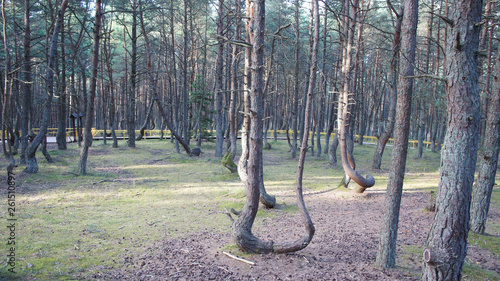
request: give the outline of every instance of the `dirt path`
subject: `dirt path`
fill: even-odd
[[[421,253],[433,214],[423,210],[427,201],[427,194],[422,192],[405,193],[402,200],[398,244],[398,268],[391,270],[381,270],[372,266],[376,255],[384,198],[383,192],[374,192],[364,195],[355,195],[350,193],[332,191],[311,195],[306,197],[312,218],[316,225],[316,234],[311,244],[305,249],[297,253],[281,255],[243,255],[245,259],[255,262],[253,266],[231,259],[222,254],[223,248],[233,243],[229,229],[224,235],[207,231],[182,239],[170,239],[148,249],[146,255],[125,257],[125,270],[116,270],[95,275],[96,279],[109,280],[282,280],[419,280]],[[303,235],[304,231],[296,214],[278,210],[268,210],[276,215],[271,218],[258,218],[254,233],[262,239],[281,240],[291,240]],[[492,256],[489,252],[472,246],[467,261],[500,273],[500,258]],[[497,216],[498,208],[492,211],[493,217]],[[226,250],[241,255],[237,250]]]

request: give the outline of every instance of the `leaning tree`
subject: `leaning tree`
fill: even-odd
[[[56,52],[60,28],[64,19],[64,14],[68,4],[68,0],[62,0],[56,23],[55,23],[48,56],[46,80],[46,95],[42,114],[42,118],[39,132],[28,147],[26,151],[26,163],[27,165],[24,171],[28,173],[34,173],[38,172],[38,164],[35,156],[38,148],[42,141],[46,139],[46,135],[49,123],[49,119],[51,115],[51,109],[54,92],[54,69]]]

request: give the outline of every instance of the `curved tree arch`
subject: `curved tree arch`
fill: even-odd
[[[247,190],[247,197],[244,208],[233,225],[233,236],[237,245],[242,249],[248,252],[259,253],[284,253],[297,251],[307,247],[314,235],[315,229],[304,202],[302,191],[302,178],[309,133],[309,122],[305,122],[304,135],[299,160],[297,178],[296,193],[299,210],[303,218],[306,234],[297,240],[289,242],[282,242],[264,241],[252,234],[251,229],[258,210],[262,173],[263,123],[262,119],[263,113],[263,54],[265,19],[265,0],[256,0],[249,8],[254,11],[254,37],[252,59],[252,66],[253,78],[251,92],[251,106],[247,113],[250,118],[250,122],[247,176],[246,186]],[[318,0],[313,0],[315,22],[313,50],[310,73],[311,71],[306,108],[305,120],[309,120],[311,112],[312,95],[316,82],[317,59],[319,32],[319,15]]]
[[[375,184],[375,180],[371,175],[367,175],[364,177],[355,170],[355,163],[352,155],[348,148],[347,137],[351,124],[352,105],[349,100],[352,100],[351,93],[351,85],[350,72],[352,67],[351,58],[352,46],[354,39],[354,32],[356,28],[357,15],[359,11],[359,4],[357,0],[352,3],[350,1],[346,1],[345,7],[347,16],[345,17],[344,36],[344,42],[342,65],[343,87],[339,96],[338,113],[338,126],[342,165],[347,176],[349,177],[362,187],[356,191],[361,193],[367,188],[371,187]],[[350,13],[352,16],[348,17]]]

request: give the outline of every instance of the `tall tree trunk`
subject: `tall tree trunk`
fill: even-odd
[[[236,109],[237,105],[236,102],[238,87],[238,83],[237,79],[239,67],[239,48],[237,44],[233,44],[232,49],[232,55],[233,63],[232,61],[231,82],[231,89],[229,111],[229,121],[230,125],[229,132],[229,147],[230,159],[232,163],[236,155],[237,149],[237,137],[238,119],[236,113]],[[234,0],[235,27],[234,36],[234,41],[240,41],[240,12],[241,14],[240,5],[240,0]]]
[[[397,71],[399,63],[401,38],[401,28],[403,16],[403,6],[400,12],[398,13],[394,11],[396,15],[396,21],[394,38],[391,63],[389,70],[389,74],[391,81],[389,84],[390,88],[389,95],[390,95],[389,102],[389,116],[387,124],[385,127],[383,132],[378,140],[376,150],[374,154],[372,165],[372,169],[380,169],[383,155],[386,145],[393,132],[395,124],[396,112],[396,106],[398,93],[397,92],[397,80],[398,75]]]
[[[54,29],[50,48],[47,69],[46,85],[47,93],[44,104],[41,123],[39,132],[28,147],[26,151],[26,157],[27,165],[24,171],[28,173],[36,173],[38,170],[38,164],[36,158],[36,152],[43,139],[45,139],[47,131],[51,110],[51,105],[54,92],[54,71],[55,57],[60,28],[64,19],[64,14],[68,4],[68,0],[62,0],[56,23]]]
[[[23,83],[23,103],[21,115],[22,116],[21,120],[22,122],[21,126],[22,130],[20,159],[21,164],[26,164],[26,150],[28,146],[29,126],[31,107],[32,86],[31,85],[32,78],[31,73],[31,37],[30,8],[30,0],[25,0],[24,27],[24,32],[23,45],[24,49],[23,58],[23,71],[24,79],[25,83]]]
[[[137,9],[137,0],[133,0],[132,5],[132,15],[131,48],[131,63],[130,84],[127,113],[127,126],[128,142],[127,140],[128,147],[135,147],[135,139],[136,141],[135,132],[135,121],[137,82],[137,18],[138,14]]]
[[[60,53],[61,61],[62,68],[61,75],[59,82],[58,93],[59,97],[58,102],[58,128],[56,136],[56,140],[59,150],[67,150],[67,136],[66,132],[67,122],[67,110],[66,87],[66,62],[65,45],[65,41],[64,20],[61,26],[61,30],[60,34],[61,40],[61,49]]]
[[[295,5],[295,45],[294,56],[295,60],[294,73],[294,95],[293,99],[292,120],[292,131],[293,129],[292,138],[292,158],[296,159],[295,158],[297,153],[297,144],[299,125],[299,115],[300,117],[299,108],[299,57],[300,35],[300,21],[299,23],[300,15],[300,0],[296,0]]]
[[[275,243],[272,241],[264,241],[253,235],[251,229],[257,213],[258,207],[260,180],[262,149],[263,143],[262,139],[263,95],[263,60],[265,5],[265,0],[258,0],[253,2],[254,7],[246,7],[254,10],[255,15],[253,51],[252,54],[252,68],[253,74],[251,94],[251,111],[249,112],[251,120],[250,136],[249,141],[250,146],[248,164],[248,179],[246,183],[247,191],[247,199],[244,207],[238,218],[233,224],[233,236],[238,246],[245,251],[259,253],[283,253],[301,250],[307,246],[311,240],[314,233],[314,227],[305,208],[299,182],[301,178],[300,173],[297,177],[298,182],[296,190],[299,209],[303,217],[307,233],[305,236],[294,241],[286,243]],[[303,158],[304,159],[305,155],[306,145],[304,145]],[[319,16],[319,11],[314,13]],[[304,163],[302,159],[299,163]],[[298,169],[301,170],[300,164]]]
[[[218,11],[217,32],[218,38],[217,55],[215,69],[216,81],[215,79],[216,102],[216,111],[217,115],[216,120],[216,144],[215,157],[222,157],[223,151],[222,153],[224,140],[223,119],[224,111],[223,101],[224,97],[223,88],[223,67],[224,45],[222,37],[224,30],[224,0],[219,0],[218,7]]]
[[[407,156],[411,109],[411,104],[413,92],[413,78],[406,78],[414,75],[414,69],[416,46],[416,40],[418,16],[418,0],[404,0],[403,18],[401,34],[401,49],[402,55],[405,59],[401,60],[401,70],[398,81],[398,85],[397,112],[394,135],[394,145],[385,201],[384,221],[381,230],[378,252],[376,262],[377,266],[384,268],[396,267],[396,246],[399,217],[404,176]]]
[[[10,117],[7,116],[11,100],[12,85],[11,84],[13,80],[10,68],[10,52],[8,48],[7,33],[7,22],[5,8],[5,0],[3,0],[1,4],[2,21],[3,29],[2,31],[3,35],[3,41],[5,57],[4,82],[3,96],[2,97],[3,101],[1,107],[2,109],[1,116],[2,132],[1,130],[2,138],[1,138],[4,155],[9,160],[10,164],[8,169],[13,169],[15,162],[12,151],[10,138],[12,129],[10,122]]]
[[[482,0],[454,0],[448,16],[449,21],[446,54],[445,73],[447,80],[446,94],[447,100],[448,125],[441,158],[440,177],[436,206],[436,213],[425,246],[422,280],[460,280],[463,265],[467,250],[467,239],[469,228],[471,194],[477,157],[480,119],[480,99],[478,83],[478,50],[482,4]]]
[[[483,142],[483,148],[480,157],[479,171],[475,185],[473,189],[471,211],[471,230],[475,233],[480,234],[484,234],[491,198],[492,192],[496,174],[500,148],[500,51],[496,58],[495,71],[493,77],[493,82],[491,94],[491,98],[489,102],[489,108],[487,113],[486,130],[485,136]]]
[[[182,129],[183,135],[184,140],[189,144],[189,117],[188,113],[189,105],[189,100],[188,77],[188,65],[189,49],[188,51],[189,44],[188,21],[188,7],[192,2],[189,0],[184,0],[183,30],[184,42],[183,47],[184,45],[183,52],[183,61],[182,59],[183,66],[182,71],[183,69],[183,98],[182,115],[183,119],[182,123],[183,125]]]
[[[100,35],[101,22],[103,14],[101,10],[101,0],[96,0],[95,6],[96,6],[93,34],[92,61],[91,69],[90,90],[87,102],[87,109],[84,128],[84,143],[82,147],[80,155],[79,168],[79,175],[85,175],[87,172],[87,164],[88,152],[93,140],[92,131],[92,127],[94,116],[94,102],[96,94],[97,79],[99,59]]]

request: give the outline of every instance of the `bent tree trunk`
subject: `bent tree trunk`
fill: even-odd
[[[471,211],[471,230],[475,233],[480,234],[484,234],[491,198],[494,183],[496,174],[500,148],[500,51],[496,59],[495,73],[494,78],[487,118],[483,148],[480,159],[479,171],[476,183],[473,189]]]
[[[58,18],[54,27],[48,61],[46,83],[47,94],[43,110],[41,123],[39,132],[26,150],[26,163],[27,165],[24,171],[28,173],[34,173],[38,172],[38,164],[36,158],[36,152],[43,139],[45,139],[51,112],[51,106],[54,90],[54,72],[55,56],[57,48],[58,36],[64,17],[64,14],[68,4],[68,0],[62,0],[61,6],[58,14]]]
[[[136,138],[137,141],[139,141],[143,139],[147,125],[148,124],[151,117],[152,110],[154,103],[154,101],[152,100],[148,108],[148,110],[146,115],[145,120],[143,124],[140,129],[139,135]]]
[[[399,76],[397,104],[397,111],[394,135],[394,144],[390,171],[385,200],[385,207],[383,224],[381,229],[378,252],[376,260],[376,265],[383,268],[396,267],[396,246],[400,207],[407,155],[410,123],[411,108],[411,104],[413,92],[413,78],[407,78],[413,76],[415,59],[417,26],[418,18],[418,0],[405,0],[404,10],[401,45],[402,55],[405,59],[401,60],[401,72]]]
[[[452,23],[448,28],[449,32],[447,38],[445,72],[447,79],[446,95],[447,99],[447,127],[441,159],[440,176],[436,206],[436,211],[425,246],[422,280],[460,280],[462,276],[462,269],[467,250],[467,239],[469,228],[471,194],[475,170],[478,148],[480,116],[480,99],[478,83],[478,51],[482,4],[482,0],[452,0],[453,9],[449,10],[449,19]]]
[[[350,91],[351,93],[350,80],[351,56],[353,39],[356,22],[356,11],[352,11],[353,15],[349,22],[344,23],[350,27],[344,29],[349,32],[348,37],[344,43],[345,45],[343,52],[344,53],[342,65],[343,87],[339,96],[338,113],[338,123],[339,141],[341,153],[341,159],[343,168],[347,176],[356,182],[356,183],[362,187],[356,191],[362,193],[367,188],[371,187],[375,184],[375,180],[370,174],[365,177],[361,176],[354,168],[354,159],[348,148],[348,135],[350,130],[351,122],[350,118],[351,114],[350,109],[353,107],[349,105]],[[347,1],[346,9],[350,10],[351,3]],[[357,0],[352,5],[354,9],[357,8]]]
[[[245,205],[242,211],[233,225],[233,236],[238,246],[245,251],[257,253],[283,253],[301,250],[307,246],[311,240],[314,233],[314,228],[303,203],[301,185],[298,184],[296,189],[299,202],[299,208],[304,218],[307,231],[305,236],[295,241],[286,243],[275,243],[272,241],[264,241],[253,235],[251,229],[257,213],[260,194],[260,175],[262,162],[263,134],[263,124],[262,120],[263,114],[263,61],[265,5],[265,0],[257,0],[252,3],[254,12],[254,34],[255,36],[253,44],[252,65],[253,77],[251,95],[250,123],[250,128],[248,170],[248,175],[246,184],[247,190],[247,197]],[[317,1],[315,0],[315,15],[319,15]],[[303,146],[304,150],[304,158],[306,146]],[[252,8],[247,5],[247,9]]]

